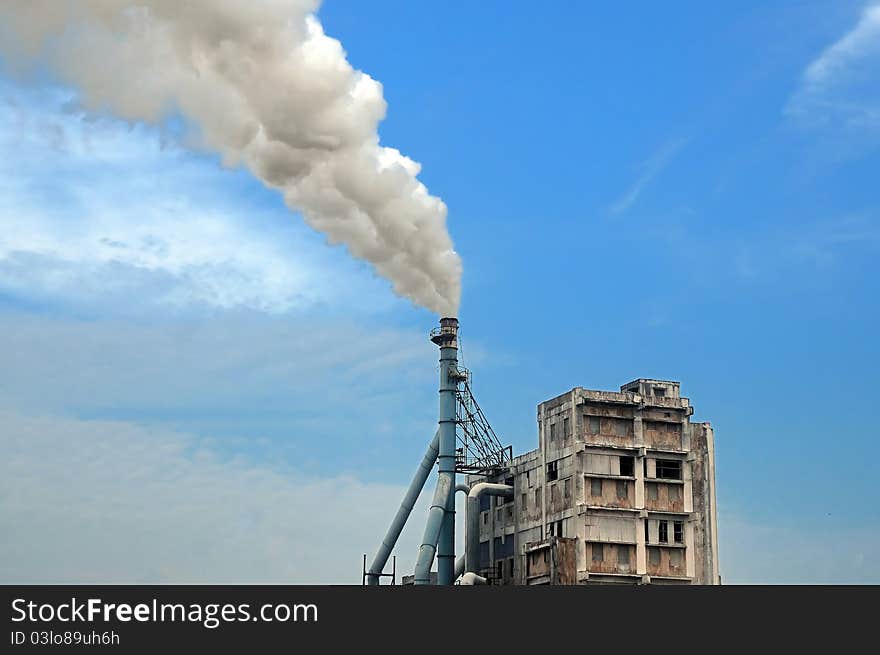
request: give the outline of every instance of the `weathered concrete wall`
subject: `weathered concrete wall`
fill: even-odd
[[[645,507],[650,510],[657,511],[665,511],[684,512],[684,484],[647,480],[645,484]]]
[[[646,447],[659,449],[682,450],[682,423],[678,422],[671,422],[651,421],[643,420]]]
[[[691,477],[693,500],[693,516],[692,527],[694,534],[694,540],[698,546],[695,561],[695,582],[699,584],[720,584],[720,574],[718,569],[716,504],[714,474],[714,433],[709,423],[695,423],[690,425],[691,457]]]
[[[515,496],[507,505],[493,506],[481,515],[480,539],[489,559],[486,572],[500,584],[546,584],[558,571],[549,558],[546,563],[539,547],[561,537],[560,543],[571,541],[572,582],[638,582],[718,584],[717,523],[715,508],[713,432],[707,424],[688,422],[693,410],[687,398],[680,397],[678,382],[640,379],[623,386],[621,393],[576,388],[538,406],[538,449],[515,458],[512,469],[501,477],[514,480]],[[659,524],[667,525],[667,543],[660,543]],[[594,561],[593,544],[601,544],[603,558]],[[645,395],[659,389],[662,396]],[[676,523],[680,542],[675,543]]]

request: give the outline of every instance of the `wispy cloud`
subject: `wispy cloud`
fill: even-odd
[[[852,253],[854,249],[869,250],[877,250],[880,245],[880,221],[867,216],[850,216],[833,221],[824,222],[807,228],[796,238],[792,240],[792,253],[795,257],[812,263],[826,266],[845,253]]]
[[[846,126],[880,128],[880,15],[880,3],[871,2],[864,8],[856,25],[822,52],[804,69],[799,86],[788,102],[786,112],[789,116],[806,123],[821,124],[834,123]]]
[[[0,84],[0,205],[0,293],[37,301],[73,303],[107,313],[201,306],[226,309],[240,307],[276,313],[313,307],[325,303],[371,310],[394,302],[382,283],[338,251],[330,249],[293,214],[260,198],[260,186],[231,171],[224,171],[214,162],[180,149],[157,131],[70,111],[64,91],[36,91]]]
[[[144,428],[124,422],[79,420],[0,411],[0,450],[0,523],[9,528],[0,542],[0,583],[360,583],[361,553],[372,552],[403,493],[403,488],[344,476],[315,478],[293,470],[222,456],[203,440],[189,434]],[[416,519],[405,530],[398,548],[398,570],[411,571],[421,526]],[[424,516],[426,493],[413,515]]]
[[[401,454],[401,444],[433,430],[433,350],[421,330],[405,330],[344,320],[338,317],[277,317],[258,312],[214,312],[210,317],[148,321],[76,319],[0,311],[0,360],[12,374],[0,377],[0,409],[124,420],[224,438],[229,448],[295,457],[315,471],[358,470],[364,461],[373,460],[364,474],[371,478],[401,466],[408,470],[407,457],[418,453]],[[387,435],[387,421],[393,420],[396,432]]]
[[[665,145],[639,167],[640,175],[634,183],[609,209],[610,213],[616,215],[624,213],[630,209],[638,200],[645,188],[652,183],[661,172],[668,167],[671,162],[687,143],[687,139],[676,139]]]

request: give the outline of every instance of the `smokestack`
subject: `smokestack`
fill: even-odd
[[[414,585],[425,585],[430,583],[430,569],[436,552],[438,563],[438,585],[450,585],[454,582],[455,558],[454,550],[455,542],[455,460],[456,438],[456,395],[459,376],[457,368],[458,334],[458,319],[451,317],[441,318],[440,327],[431,331],[430,338],[440,349],[438,432],[438,479],[418,555],[414,575]]]
[[[446,508],[438,542],[438,585],[451,585],[454,581],[455,551],[455,460],[457,419],[456,414],[456,398],[458,374],[458,343],[457,338],[459,323],[456,317],[441,318],[439,332],[432,335],[431,340],[440,347],[439,406],[438,420],[440,437],[438,458],[439,466],[439,475],[450,475],[452,480],[452,490],[448,496]]]

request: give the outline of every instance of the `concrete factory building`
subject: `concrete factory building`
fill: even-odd
[[[606,583],[720,584],[715,489],[713,431],[709,423],[689,421],[694,411],[687,398],[681,398],[679,382],[638,378],[613,392],[576,388],[538,405],[538,449],[513,458],[512,465],[488,481],[512,486],[515,492],[506,496],[480,496],[479,531],[479,573],[492,584],[577,584]],[[487,480],[483,477],[469,476],[469,484]]]

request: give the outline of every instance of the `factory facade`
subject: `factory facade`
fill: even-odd
[[[483,496],[480,500],[479,533],[479,573],[492,584],[583,584],[606,583],[653,584],[720,584],[715,488],[713,430],[709,423],[689,421],[694,411],[687,398],[681,398],[679,382],[638,378],[613,392],[576,388],[538,405],[538,449],[514,458],[511,466],[489,480],[514,487],[513,497]],[[487,480],[471,476],[469,482]]]

